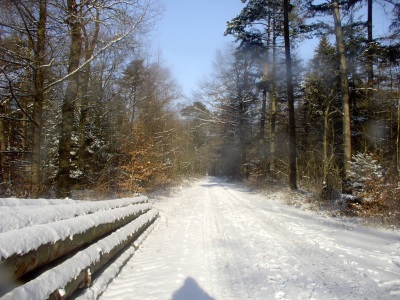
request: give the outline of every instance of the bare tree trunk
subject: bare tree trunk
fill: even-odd
[[[296,155],[296,138],[295,125],[294,102],[294,93],[292,73],[292,62],[290,48],[289,25],[289,0],[284,0],[284,32],[285,48],[286,68],[287,90],[288,111],[289,117],[289,187],[293,190],[297,190],[297,178]]]
[[[277,115],[276,108],[276,100],[275,87],[275,83],[273,83],[273,90],[271,94],[270,101],[270,148],[269,155],[270,153],[269,164],[269,170],[274,172],[275,168],[275,162],[276,142],[276,113]]]
[[[82,47],[82,37],[81,26],[78,14],[78,4],[73,0],[68,0],[67,3],[69,16],[68,21],[71,31],[71,46],[70,48],[68,74],[73,74],[69,77],[64,100],[62,107],[62,117],[60,133],[59,150],[59,166],[57,182],[57,189],[58,197],[63,198],[69,196],[72,185],[70,177],[71,165],[70,161],[71,143],[71,136],[73,132],[74,112],[76,99],[77,99],[79,87],[79,72],[77,72],[81,55]]]
[[[327,184],[328,186],[327,180],[327,176],[329,168],[329,122],[330,108],[330,104],[329,102],[324,112],[324,119],[323,140],[323,189],[327,190]]]
[[[269,170],[274,172],[275,168],[275,163],[276,141],[276,113],[277,115],[276,109],[277,105],[276,104],[276,64],[277,55],[276,46],[276,20],[274,16],[272,28],[273,30],[272,35],[273,33],[272,42],[272,63],[271,78],[271,82],[270,103],[270,129],[269,136],[270,140],[269,163]],[[274,6],[273,10],[275,16],[275,11],[276,7]]]
[[[397,85],[397,126],[396,145],[396,161],[397,171],[398,177],[400,174],[400,81],[398,81]],[[393,85],[392,83],[391,86],[391,93],[394,95]],[[393,84],[393,79],[392,77],[392,79],[391,78]]]
[[[339,4],[339,0],[333,0],[332,4],[333,6],[333,13],[336,39],[337,49],[339,53],[340,61],[340,79],[341,91],[342,103],[343,125],[343,151],[344,155],[343,160],[343,172],[342,176],[343,184],[342,186],[343,192],[349,192],[348,189],[349,189],[348,182],[351,165],[352,150],[351,137],[351,123],[350,116],[349,93],[348,86],[347,67],[345,47],[342,31],[340,11]]]
[[[367,22],[368,40],[369,47],[373,46],[372,45],[373,39],[373,0],[368,0],[368,18]],[[367,93],[369,96],[372,92],[373,84],[373,79],[374,75],[373,70],[373,55],[369,52],[367,57],[368,61],[368,80],[367,86],[368,88]]]
[[[245,166],[245,170],[244,175],[246,179],[248,176],[247,158],[246,149],[246,145],[245,130],[244,125],[245,127],[245,121],[246,105],[242,99],[241,98],[239,105],[239,134],[240,146],[241,154],[240,152],[241,158],[241,162],[240,166],[242,167]]]
[[[33,114],[32,118],[34,122],[32,131],[32,163],[31,167],[32,177],[31,198],[39,198],[41,194],[41,185],[42,181],[41,172],[41,147],[42,125],[42,115],[44,99],[44,77],[45,53],[47,10],[47,0],[40,0],[40,7],[37,37],[36,52],[35,50],[36,60],[34,82],[35,90],[35,94],[33,108]]]
[[[264,146],[266,116],[266,112],[267,92],[267,85],[270,79],[269,76],[269,72],[268,68],[270,67],[270,56],[271,36],[271,16],[268,17],[267,28],[267,33],[266,54],[267,61],[266,62],[266,66],[264,66],[264,72],[261,84],[262,92],[262,106],[261,110],[260,129],[260,142],[262,149],[262,151],[265,151]]]
[[[89,62],[85,67],[84,71],[84,75],[82,81],[82,98],[81,102],[80,107],[79,134],[78,166],[79,170],[84,173],[85,171],[85,160],[84,156],[86,147],[86,132],[85,128],[87,123],[87,118],[89,107],[89,82],[90,78],[91,66]],[[84,30],[85,36],[85,60],[88,61],[93,55],[95,46],[97,42],[99,33],[100,26],[99,17],[99,10],[97,10],[95,21],[95,27],[92,39],[90,41],[88,34]]]
[[[8,180],[6,174],[6,160],[7,140],[5,132],[4,119],[5,118],[0,118],[0,181],[1,187],[0,191],[4,189],[5,190],[7,189],[8,185]],[[0,113],[5,116],[5,106],[4,104],[0,104]]]
[[[262,146],[264,143],[265,131],[266,113],[266,107],[267,95],[267,91],[266,87],[264,87],[262,93],[262,107],[261,111],[260,128],[260,142]]]
[[[396,141],[397,147],[396,147],[397,169],[397,173],[400,174],[400,91],[398,92],[398,96],[397,107],[398,105],[397,114],[397,134]]]
[[[32,95],[32,97],[24,97],[21,99],[22,101],[21,105],[26,113],[29,111],[29,107],[32,103],[32,99],[33,97],[33,107],[35,101],[36,93],[37,92],[31,89],[35,89],[36,79],[36,71],[37,65],[33,71],[30,68],[26,68],[25,73],[25,90],[27,95]],[[23,113],[22,120],[22,131],[21,148],[23,151],[21,158],[22,160],[26,160],[26,154],[29,150],[28,149],[28,139],[29,141],[28,133],[31,125],[32,125],[27,115]],[[36,65],[38,64],[37,60],[37,53],[35,47],[38,44],[34,45],[33,39],[29,39],[27,46],[26,56],[28,61],[32,61]],[[33,73],[33,79],[31,74]],[[38,39],[36,42],[39,43]],[[39,39],[39,36],[36,38]],[[34,26],[34,24],[31,25]],[[32,117],[33,120],[33,114]]]

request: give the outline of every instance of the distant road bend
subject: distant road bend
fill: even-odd
[[[174,300],[191,299],[378,299],[400,299],[400,234],[396,232],[360,227],[338,220],[318,216],[313,213],[284,205],[277,197],[284,194],[265,196],[249,192],[237,185],[212,177],[205,177],[189,187],[184,187],[176,196],[157,199],[153,205],[161,211],[161,222],[106,290],[100,299],[170,299]]]

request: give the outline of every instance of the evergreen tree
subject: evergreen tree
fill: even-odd
[[[292,65],[291,48],[293,45],[294,38],[299,32],[298,28],[305,28],[302,26],[302,20],[295,12],[295,6],[286,1],[281,5],[278,1],[260,0],[250,0],[240,14],[229,22],[227,27],[226,34],[233,34],[240,42],[239,49],[256,48],[265,57],[264,61],[265,65],[263,72],[263,102],[266,96],[268,84],[271,88],[271,109],[270,154],[272,154],[272,162],[269,168],[274,169],[275,151],[276,144],[275,137],[276,96],[277,68],[277,54],[276,49],[278,45],[277,40],[283,37],[280,44],[284,44],[286,69],[286,95],[288,107],[288,134],[289,186],[293,189],[297,189],[296,150],[296,142],[294,104],[294,91],[292,75]],[[292,17],[289,25],[289,13]],[[262,109],[267,106],[263,103]],[[266,113],[262,111],[262,117]]]
[[[306,177],[321,184],[323,192],[330,192],[333,188],[337,186],[336,177],[331,175],[338,163],[337,154],[340,150],[342,142],[341,135],[340,113],[341,106],[339,94],[340,94],[339,78],[338,57],[336,50],[329,42],[326,37],[322,37],[315,51],[314,57],[310,62],[308,71],[306,75],[303,88],[304,96],[304,100],[302,108],[302,122],[301,127],[303,133],[300,140],[301,148],[300,155],[301,159],[299,164],[303,170],[307,170]],[[323,150],[321,154],[320,149]]]

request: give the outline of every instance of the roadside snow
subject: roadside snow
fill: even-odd
[[[312,212],[297,209],[283,204],[285,194],[273,194],[266,196],[251,193],[234,184],[226,183],[213,177],[207,177],[188,188],[184,188],[174,197],[157,199],[152,206],[160,210],[161,220],[156,228],[109,286],[100,299],[170,299],[174,300],[195,299],[400,299],[400,235],[398,231],[378,230],[319,216]]]

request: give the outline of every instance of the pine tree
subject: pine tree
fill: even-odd
[[[276,50],[278,37],[283,37],[283,41],[285,52],[286,76],[286,93],[288,112],[288,134],[289,186],[293,189],[297,189],[296,144],[296,133],[294,107],[294,93],[292,69],[291,45],[294,35],[299,32],[299,28],[303,27],[301,18],[296,15],[294,7],[289,1],[283,1],[283,7],[279,2],[267,0],[250,0],[240,14],[229,22],[227,27],[226,34],[233,34],[240,42],[239,49],[256,48],[260,53],[264,52],[266,68],[264,73],[263,84],[262,83],[264,99],[266,100],[266,89],[268,85],[272,87],[271,92],[271,100],[270,150],[271,158],[270,168],[274,169],[276,141],[275,137],[276,103],[276,81],[277,59]],[[261,117],[261,128],[265,122]],[[289,25],[289,13],[292,17]],[[266,113],[262,111],[262,117]],[[291,25],[296,22],[296,26]],[[267,107],[263,104],[263,108]]]
[[[315,170],[315,173],[306,175],[313,180],[318,180],[322,185],[322,190],[325,196],[329,196],[335,185],[336,178],[330,176],[337,161],[337,153],[342,141],[338,138],[340,135],[340,127],[339,113],[341,106],[339,99],[337,96],[340,92],[339,79],[338,58],[336,50],[329,42],[326,37],[322,37],[316,49],[314,56],[310,63],[303,88],[304,93],[303,114],[303,123],[301,126],[304,132],[301,138],[301,142],[303,149],[301,155],[301,161],[306,163],[310,166],[312,161],[315,165],[306,169]],[[322,157],[318,151],[322,148],[323,150]],[[323,147],[314,147],[319,144]],[[320,163],[322,159],[322,169]],[[318,170],[322,170],[322,175]]]

